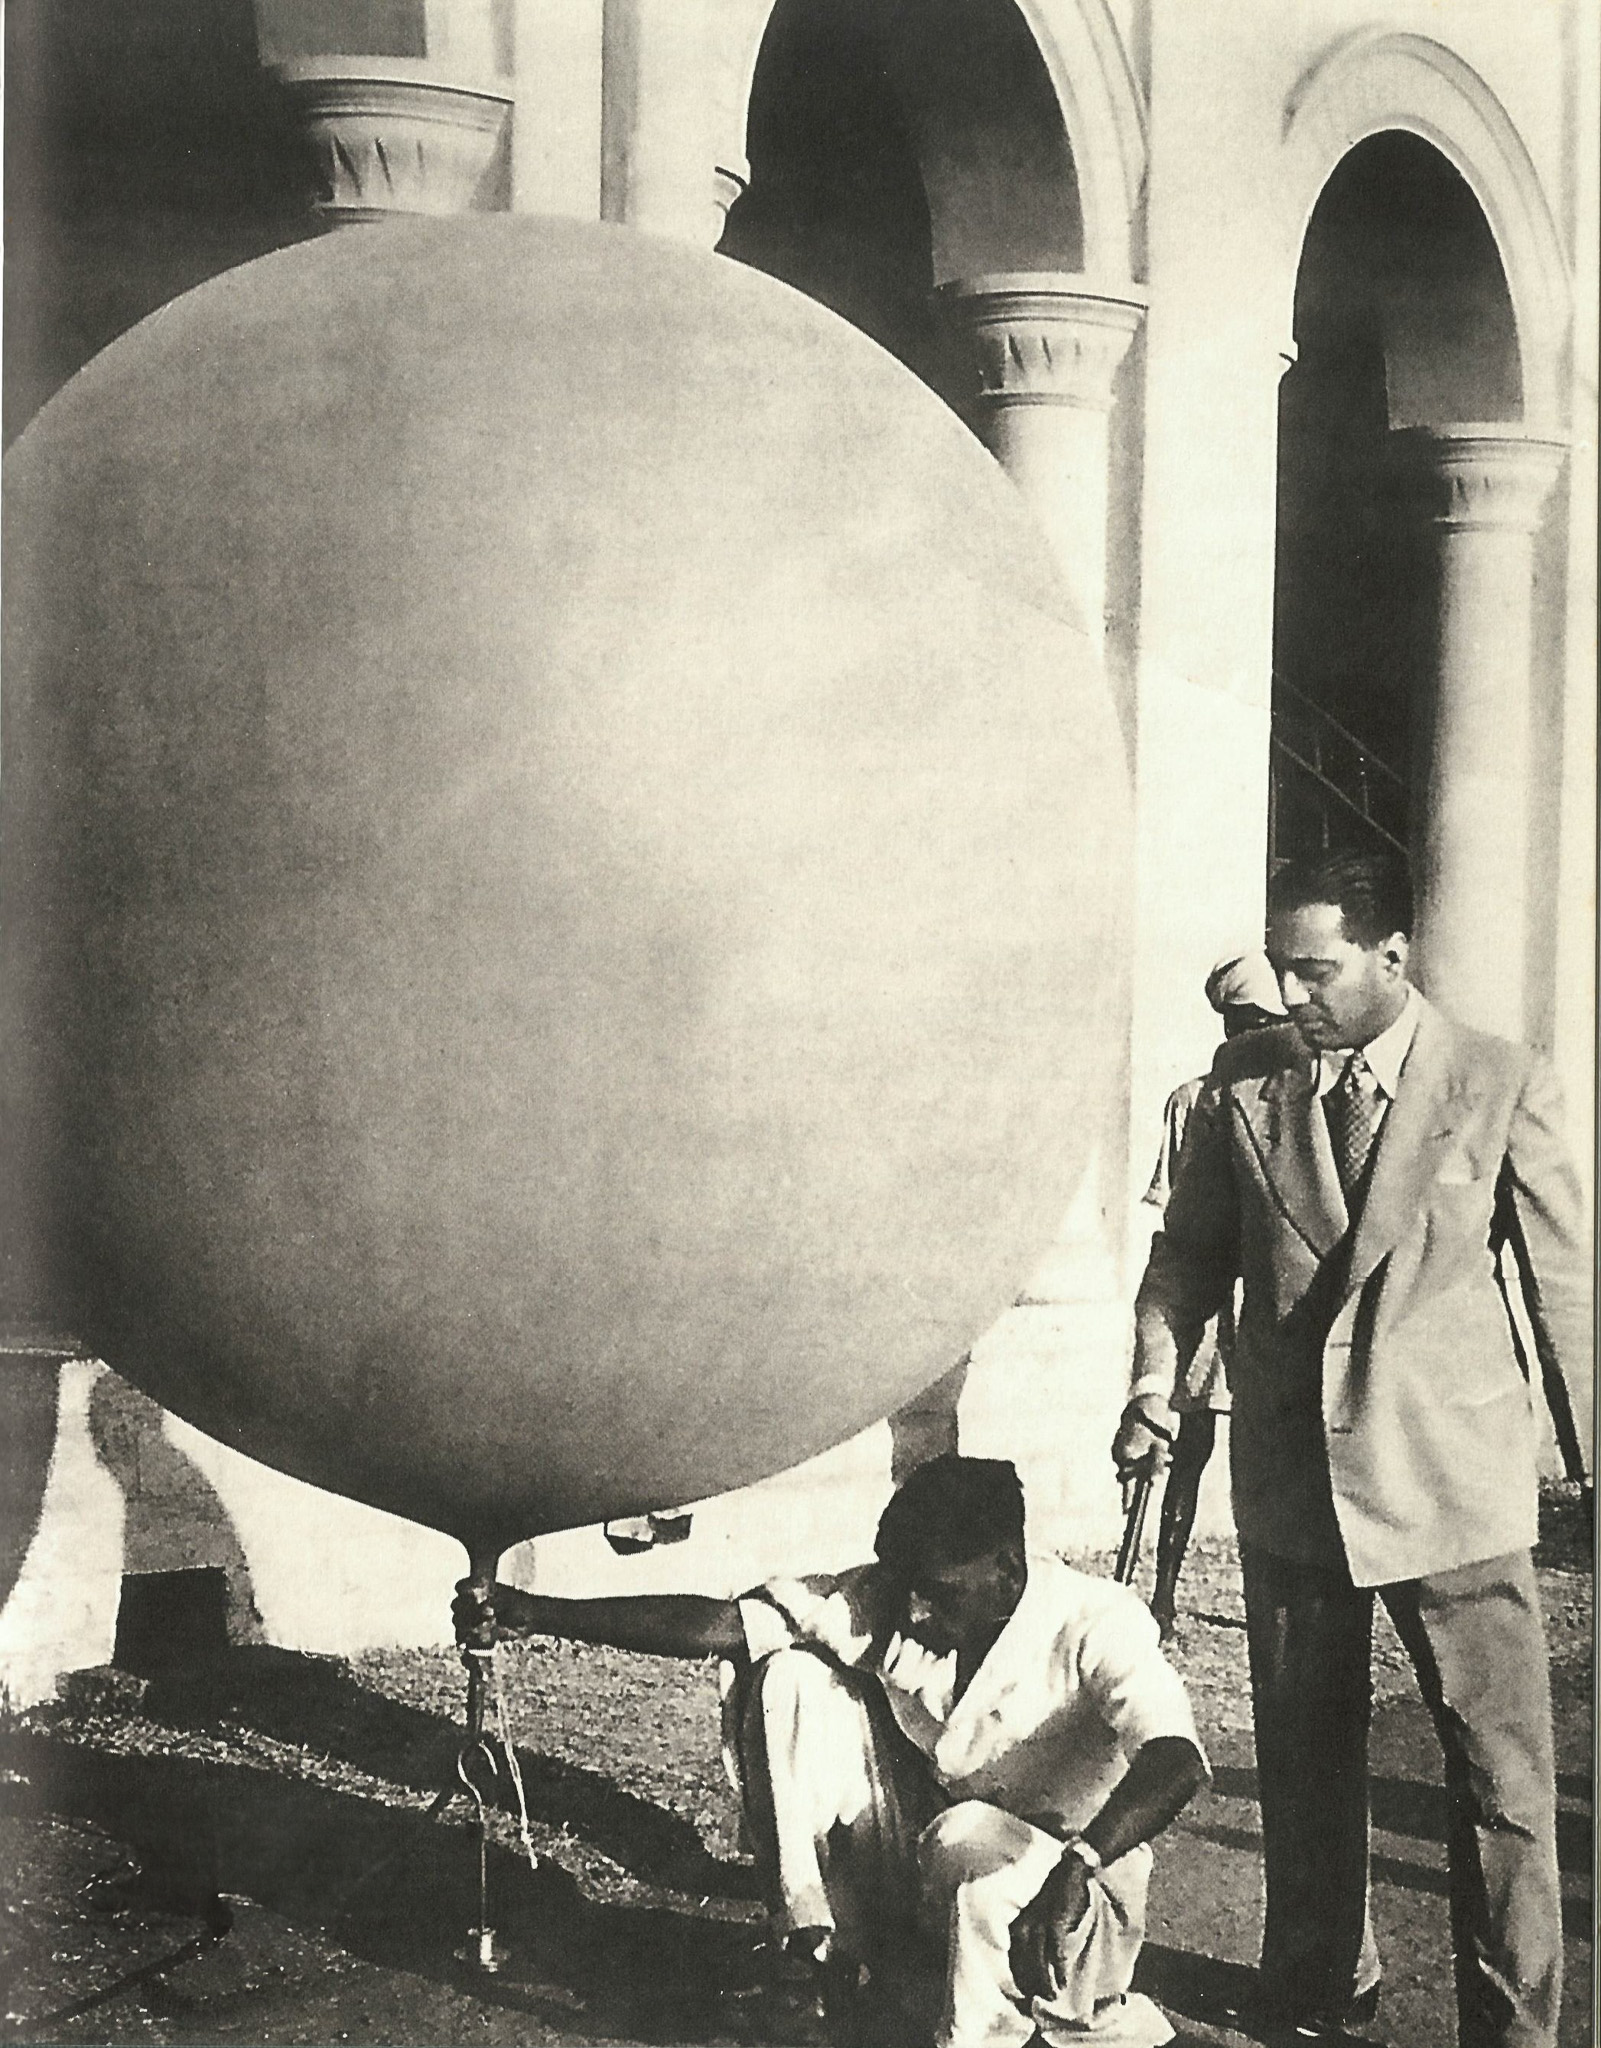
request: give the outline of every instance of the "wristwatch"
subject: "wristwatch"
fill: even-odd
[[[1104,1867],[1104,1860],[1098,1851],[1081,1834],[1074,1834],[1068,1838],[1064,1846],[1064,1854],[1072,1856],[1082,1864],[1088,1876],[1098,1876]]]

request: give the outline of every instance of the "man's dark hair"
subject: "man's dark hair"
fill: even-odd
[[[1414,916],[1413,891],[1409,866],[1403,854],[1386,852],[1340,852],[1288,863],[1273,876],[1268,893],[1269,917],[1310,905],[1330,903],[1340,907],[1346,939],[1367,949],[1379,946],[1395,932],[1411,937]]]
[[[920,1571],[967,1563],[1011,1543],[1022,1549],[1025,1516],[1022,1484],[1011,1461],[969,1458],[950,1452],[913,1469],[892,1497],[879,1521],[874,1550],[886,1568],[914,1584]]]

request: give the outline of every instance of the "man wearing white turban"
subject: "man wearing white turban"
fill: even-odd
[[[1223,1305],[1175,1391],[1171,1406],[1179,1421],[1162,1503],[1151,1610],[1165,1642],[1175,1634],[1177,1581],[1194,1527],[1201,1481],[1215,1445],[1217,1416],[1229,1412],[1228,1359],[1233,1333],[1233,1301]],[[1226,1041],[1282,1021],[1283,1009],[1277,978],[1264,952],[1228,954],[1213,967],[1204,984],[1206,999],[1221,1018]],[[1206,1076],[1184,1082],[1170,1094],[1165,1108],[1163,1147],[1143,1201],[1164,1212],[1181,1163],[1185,1140]]]

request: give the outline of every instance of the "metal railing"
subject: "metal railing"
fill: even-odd
[[[1273,684],[1269,811],[1269,843],[1275,857],[1283,852],[1278,843],[1287,797],[1300,799],[1295,808],[1313,817],[1322,850],[1328,850],[1336,837],[1336,820],[1354,823],[1358,832],[1404,854],[1407,850],[1408,783],[1405,776],[1310,698],[1279,677]]]

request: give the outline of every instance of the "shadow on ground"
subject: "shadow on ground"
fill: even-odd
[[[818,2041],[804,2014],[778,2026],[755,1985],[753,1871],[732,1855],[727,1794],[718,1780],[710,1674],[588,1650],[512,1668],[523,1777],[542,1862],[531,1872],[502,1816],[488,1853],[491,1914],[507,1955],[503,1974],[485,1978],[459,1956],[478,1911],[478,1842],[465,1799],[431,1820],[427,1803],[450,1779],[461,1734],[461,1668],[447,1652],[408,1652],[390,1669],[252,1646],[150,1680],[136,1706],[126,1678],[28,1715],[4,1735],[0,1875],[20,1874],[11,1896],[13,2038],[96,2042],[472,2042],[486,2048],[562,2048],[577,2042],[738,2044]],[[1204,1692],[1215,1780],[1161,1844],[1139,1984],[1170,2011],[1186,2044],[1239,2044],[1260,1921],[1260,1847],[1249,1729],[1217,1707],[1239,1693],[1220,1682]],[[1390,2037],[1398,2048],[1436,2048],[1452,2028],[1444,1859],[1447,1812],[1436,1741],[1419,1699],[1392,1688],[1378,1700],[1372,1744],[1375,1910],[1386,1952]],[[1571,1989],[1562,2042],[1588,2039],[1591,1698],[1587,1603],[1576,1598],[1577,1525],[1561,1516],[1545,1525]]]
[[[94,1746],[95,1727],[20,1729],[6,1737],[3,1811],[15,1821],[55,1814],[88,1822],[108,1839],[107,1868],[138,1866],[138,1877],[114,1903],[129,1912],[227,1921],[219,1896],[243,1897],[381,1967],[470,1987],[473,1997],[524,2012],[547,2027],[570,2028],[577,2009],[597,2036],[668,2042],[728,2038],[726,2000],[751,1980],[752,1927],[710,1906],[749,1898],[748,1867],[711,1857],[688,1822],[588,1770],[525,1752],[521,1759],[531,1814],[658,1886],[695,1891],[679,1905],[626,1903],[592,1897],[554,1860],[538,1866],[494,1842],[488,1851],[492,1917],[508,1954],[504,1975],[486,1980],[455,1954],[478,1917],[478,1838],[465,1797],[441,1820],[429,1819],[421,1803],[385,1803],[370,1792],[374,1776],[424,1795],[446,1783],[462,1731],[441,1719],[364,1691],[337,1662],[258,1648],[152,1683],[137,1721],[123,1723],[119,1743],[135,1729],[142,1754]],[[245,1727],[316,1757],[355,1764],[368,1790],[349,1791],[247,1762],[172,1753],[221,1726]]]
[[[1443,1784],[1376,1776],[1370,1780],[1371,1821],[1376,1830],[1442,1845],[1446,1844],[1448,1817],[1447,1793]],[[1557,1815],[1558,1864],[1563,1872],[1578,1875],[1591,1872],[1594,1834],[1590,1812],[1561,1807]],[[1374,1873],[1378,1881],[1444,1893],[1445,1873],[1390,1857],[1375,1856]],[[1220,1797],[1257,1801],[1255,1771],[1218,1765],[1213,1774],[1213,1789]],[[1198,1828],[1193,1831],[1227,1846],[1254,1847],[1260,1837],[1255,1829]],[[1588,1799],[1589,1785],[1574,1774],[1560,1774],[1559,1797]],[[1581,1918],[1566,1931],[1585,1935],[1588,1930]]]
[[[144,1698],[143,1715],[176,1730],[244,1727],[293,1748],[346,1763],[368,1776],[429,1795],[455,1783],[455,1757],[464,1732],[461,1725],[382,1695],[359,1683],[342,1661],[254,1645],[213,1662],[154,1680]],[[753,1896],[750,1867],[712,1856],[691,1822],[628,1790],[601,1772],[518,1747],[519,1762],[530,1819],[572,1833],[643,1881],[701,1895]]]
[[[693,1913],[611,1906],[585,1898],[570,1875],[548,1862],[535,1872],[505,1849],[489,1851],[494,1916],[513,1963],[488,1989],[453,1953],[478,1915],[476,1835],[468,1829],[244,1768],[94,1754],[33,1738],[16,1760],[49,1810],[90,1820],[143,1865],[135,1909],[205,1917],[219,1893],[244,1895],[298,1926],[327,1934],[364,1961],[449,1983],[470,1983],[475,1996],[526,2011],[552,2025],[570,2024],[576,1995],[589,2022],[611,2035],[662,2041],[703,2039],[721,2021],[719,1995],[735,1988],[749,1965],[749,1929]]]

